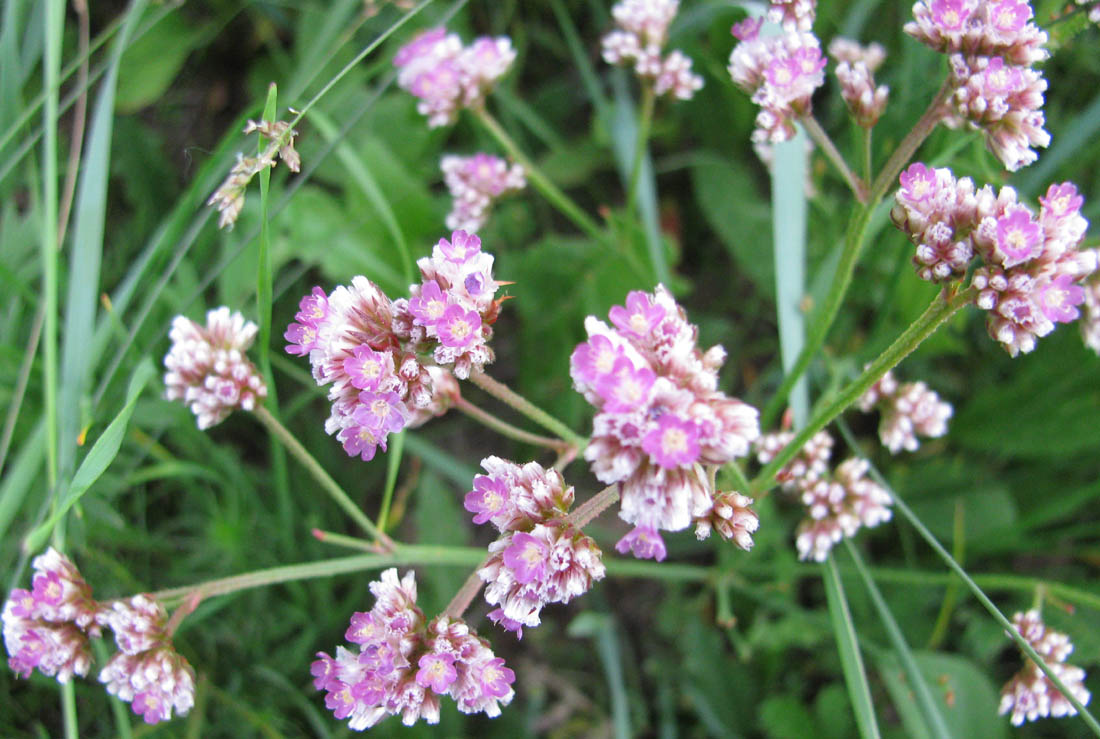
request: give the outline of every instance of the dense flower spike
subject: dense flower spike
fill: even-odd
[[[194,705],[195,675],[190,665],[173,647],[166,629],[168,615],[163,606],[149,595],[138,595],[129,599],[116,601],[99,613],[98,622],[113,631],[120,651],[109,660],[98,676],[109,692],[132,704],[132,710],[150,724],[170,719],[174,710],[180,716],[187,714]]]
[[[885,85],[876,87],[873,73],[885,59],[885,51],[881,45],[874,43],[867,47],[863,47],[853,41],[838,37],[833,40],[828,47],[829,53],[837,63],[835,73],[841,85],[841,94],[857,123],[864,128],[872,128],[882,114],[887,103],[889,90]]]
[[[1011,712],[1011,723],[1016,726],[1045,717],[1075,716],[1078,712],[1039,667],[1025,657],[1026,664],[1002,689],[999,711],[1001,715]],[[1013,618],[1013,627],[1035,650],[1081,704],[1088,705],[1091,695],[1084,685],[1084,670],[1064,662],[1073,649],[1066,634],[1047,628],[1036,609],[1022,613],[1016,613]]]
[[[35,669],[66,684],[73,675],[86,675],[91,663],[89,636],[100,636],[97,615],[101,607],[92,598],[91,589],[69,559],[51,547],[32,561],[34,573],[31,590],[13,589],[3,607],[3,637],[9,656],[9,666],[18,675],[27,679]]]
[[[376,602],[371,611],[353,613],[345,638],[359,648],[357,653],[338,645],[335,658],[322,652],[310,667],[316,689],[326,691],[325,703],[338,719],[349,719],[349,727],[357,731],[371,727],[389,715],[401,715],[404,725],[411,725],[421,718],[430,724],[439,722],[439,695],[450,695],[464,714],[483,712],[493,718],[513,699],[514,673],[493,653],[487,641],[479,637],[461,620],[442,615],[428,623],[416,604],[417,590],[412,571],[399,580],[396,568],[383,571],[379,580],[369,585]]]
[[[428,127],[437,127],[453,123],[460,109],[481,107],[485,97],[508,70],[515,58],[515,52],[508,37],[479,37],[469,46],[464,46],[457,34],[449,34],[441,27],[423,32],[399,50],[393,64],[399,69],[397,83],[419,99],[418,111],[428,117]]]
[[[1035,147],[1046,147],[1050,141],[1041,109],[1047,82],[1031,66],[1050,55],[1043,47],[1048,35],[1032,23],[1033,12],[1027,0],[922,0],[913,6],[914,20],[904,26],[907,33],[934,49],[949,55],[952,68],[952,110],[945,120],[950,125],[968,124],[985,132],[988,146],[1008,169],[1013,171],[1036,161]]]
[[[865,477],[869,466],[865,460],[854,458],[841,463],[830,477],[822,478],[806,485],[802,490],[801,498],[807,509],[808,516],[800,524],[796,533],[796,545],[801,559],[825,560],[832,547],[844,537],[852,537],[862,527],[874,527],[883,522],[890,520],[892,500],[886,490]]]
[[[226,306],[207,312],[206,325],[202,326],[183,316],[176,316],[168,333],[173,345],[163,361],[167,370],[164,380],[166,388],[165,397],[169,400],[182,400],[195,414],[199,429],[205,429],[222,421],[235,409],[253,410],[267,395],[267,388],[258,370],[245,355],[259,330],[254,323],[246,321],[239,312],[231,312]]]
[[[878,409],[882,415],[878,433],[882,442],[894,455],[904,449],[911,452],[919,448],[917,437],[936,438],[944,435],[947,430],[947,421],[953,413],[952,406],[940,399],[938,395],[922,382],[898,384],[891,370],[890,370],[857,401],[860,408],[865,413]]]
[[[667,94],[681,100],[690,99],[703,85],[703,79],[692,72],[692,60],[676,49],[663,58],[661,53],[667,38],[668,28],[679,7],[679,0],[622,0],[611,9],[617,28],[602,38],[603,59],[611,65],[633,65],[637,76],[653,85],[654,92],[659,96]]]
[[[519,163],[509,166],[507,162],[497,157],[482,153],[469,157],[447,155],[441,159],[441,168],[445,182],[453,199],[452,208],[446,219],[446,226],[451,229],[460,229],[472,232],[479,230],[487,220],[492,204],[503,195],[523,189],[526,185],[524,169]]]
[[[566,486],[560,473],[533,462],[521,466],[496,457],[489,457],[481,461],[487,474],[474,477],[473,488],[465,497],[465,508],[475,514],[473,521],[478,524],[491,522],[503,535],[489,546],[489,559],[477,574],[486,583],[485,598],[489,604],[499,606],[488,615],[496,623],[522,637],[522,628],[539,626],[541,608],[548,603],[565,603],[587,591],[594,580],[601,580],[605,574],[601,553],[595,542],[565,518],[574,500],[573,486]]]
[[[697,331],[665,287],[658,285],[653,294],[631,292],[624,305],[612,308],[609,315],[615,329],[590,315],[585,324],[589,340],[575,348],[570,363],[574,385],[597,409],[591,442],[584,452],[598,478],[606,484],[621,484],[621,518],[638,527],[620,543],[620,550],[630,549],[635,555],[659,558],[665,552],[658,530],[681,531],[697,520],[709,517],[716,507],[715,492],[702,465],[721,465],[748,453],[750,445],[759,435],[758,410],[719,391],[717,371],[725,361],[725,350],[716,346],[704,353],[697,346]]]
[[[974,304],[991,313],[987,323],[990,335],[1002,343],[1012,356],[1033,350],[1037,339],[1051,332],[1057,323],[1071,322],[1079,317],[1078,307],[1086,300],[1086,291],[1078,283],[1097,269],[1098,251],[1078,249],[1089,223],[1079,214],[1084,200],[1070,182],[1051,186],[1041,199],[1038,218],[1026,205],[1017,202],[1015,190],[1008,186],[995,193],[989,185],[976,191],[969,177],[957,180],[947,168],[933,170],[918,162],[901,174],[897,203],[890,216],[917,247],[915,263],[922,278],[937,281],[954,280],[964,274],[976,254],[983,264],[974,272],[972,285],[979,291]]]
[[[459,396],[455,377],[464,379],[494,359],[488,344],[502,302],[494,299],[498,286],[492,275],[493,256],[481,251],[481,239],[460,229],[436,245],[431,256],[418,261],[423,283],[410,286],[411,299],[390,300],[377,285],[361,275],[353,278],[349,286],[339,286],[328,296],[319,286],[301,300],[299,311],[285,333],[288,354],[308,355],[317,384],[330,386],[331,414],[325,423],[326,432],[337,437],[348,454],[370,461],[380,446],[385,451],[388,435],[442,413]],[[431,356],[438,367],[429,365],[426,356]]]
[[[795,134],[794,121],[811,112],[811,97],[814,91],[823,84],[826,61],[822,54],[818,40],[811,32],[793,30],[778,36],[763,37],[759,34],[760,24],[748,20],[733,27],[732,32],[740,41],[731,53],[728,70],[734,83],[745,91],[760,108],[752,138],[754,143],[789,141]]]

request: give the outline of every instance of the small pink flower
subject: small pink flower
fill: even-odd
[[[438,43],[444,40],[447,33],[445,27],[438,27],[421,32],[411,41],[400,48],[393,60],[393,64],[398,67],[403,67],[423,56],[430,55]]]
[[[928,200],[936,190],[936,176],[935,171],[918,162],[910,165],[908,169],[901,173],[899,180],[904,192],[908,199],[917,202],[922,202]]]
[[[1022,86],[1023,78],[1020,69],[1014,66],[1006,66],[1000,56],[991,59],[983,74],[986,91],[996,96],[1006,96],[1018,90]]]
[[[669,469],[690,465],[699,460],[700,450],[698,442],[699,433],[695,423],[680,418],[672,413],[665,413],[659,418],[657,427],[648,433],[642,441],[642,447],[659,466]]]
[[[733,25],[730,30],[731,34],[740,41],[746,42],[755,40],[759,35],[760,30],[764,22],[764,17],[754,18],[751,17]]]
[[[468,233],[462,229],[452,232],[451,240],[441,239],[438,244],[446,259],[457,264],[462,264],[468,261],[481,250],[481,240],[477,235]]]
[[[33,598],[40,603],[52,606],[60,604],[64,592],[61,579],[57,571],[48,571],[33,577]]]
[[[540,581],[546,574],[546,567],[549,548],[545,542],[527,533],[517,532],[513,536],[511,545],[503,553],[504,564],[511,569],[517,582],[524,584]]]
[[[597,385],[597,391],[605,401],[604,410],[615,412],[630,412],[642,408],[648,401],[649,395],[656,378],[655,372],[647,368],[635,369],[630,360],[624,357],[617,361],[612,373],[600,379]]]
[[[350,620],[350,624],[345,634],[345,639],[350,642],[360,644],[365,644],[375,641],[380,635],[380,627],[373,617],[371,613],[358,612],[354,612]]]
[[[965,0],[934,0],[931,5],[932,19],[944,30],[953,31],[961,29],[971,13],[971,9]]]
[[[1071,183],[1067,182],[1057,185],[1051,185],[1045,196],[1039,198],[1039,202],[1054,218],[1062,218],[1071,213],[1079,211],[1083,204],[1083,197],[1079,195],[1075,186]]]
[[[136,694],[132,702],[132,707],[135,713],[142,716],[146,724],[154,724],[169,718],[171,714],[171,704],[167,702],[155,691],[147,691]]]
[[[352,694],[350,686],[337,680],[332,680],[325,688],[328,692],[325,699],[326,708],[333,711],[335,718],[343,719],[349,716],[356,705],[356,700]]]
[[[1049,319],[1057,323],[1068,323],[1077,319],[1080,315],[1077,308],[1085,299],[1085,292],[1083,288],[1074,284],[1074,278],[1069,275],[1060,275],[1040,289],[1038,293],[1038,298],[1043,314]]]
[[[326,689],[329,685],[336,677],[337,669],[337,665],[331,656],[323,652],[318,652],[316,656],[321,658],[311,663],[310,669],[315,689],[319,690]]]
[[[352,415],[353,420],[357,423],[373,429],[382,437],[389,433],[395,433],[401,430],[406,425],[409,415],[406,407],[397,394],[393,392],[378,393],[365,390],[358,395],[359,406]]]
[[[493,696],[498,698],[507,695],[511,690],[511,685],[515,679],[515,672],[505,666],[505,660],[501,658],[495,658],[488,661],[483,665],[479,678],[479,682],[483,695]]]
[[[778,58],[771,62],[765,70],[765,74],[770,84],[782,91],[792,87],[798,80],[802,73],[800,64],[792,58]]]
[[[1037,255],[1041,249],[1043,240],[1042,229],[1025,209],[1017,208],[1007,215],[997,220],[997,247],[1008,257],[1004,262],[1006,267],[1021,263]]]
[[[463,348],[469,346],[481,333],[482,322],[479,314],[474,310],[466,311],[459,305],[451,305],[444,312],[436,326],[440,341],[444,346],[454,348]]]
[[[1028,3],[1024,2],[1017,3],[1012,0],[1003,0],[994,4],[990,11],[990,18],[995,28],[1002,33],[1010,33],[1022,30],[1032,16],[1032,10]]]
[[[619,306],[612,307],[609,313],[610,320],[625,334],[642,340],[659,325],[666,313],[661,306],[652,304],[648,295],[641,291],[633,291],[627,295],[626,308]]]
[[[420,295],[409,300],[409,310],[413,315],[416,324],[424,326],[433,326],[441,319],[447,308],[447,299],[436,281],[432,280],[425,283],[421,286]]]
[[[376,352],[366,345],[360,345],[353,350],[353,355],[344,360],[344,370],[349,377],[353,386],[361,390],[376,390],[383,379],[394,372],[392,355],[388,352]]]
[[[643,526],[637,526],[616,544],[616,550],[624,555],[628,550],[638,559],[653,559],[657,561],[663,561],[668,553],[662,538],[656,529]]]
[[[363,461],[371,461],[375,455],[379,441],[374,431],[368,425],[353,425],[341,430],[337,437],[348,455],[353,457],[360,456]]]
[[[591,337],[588,342],[579,344],[575,349],[571,357],[571,361],[576,377],[588,385],[595,385],[603,378],[611,374],[618,359],[623,358],[623,351],[619,348],[615,347],[607,337],[598,334]]]
[[[465,495],[464,508],[468,511],[476,514],[473,519],[474,524],[482,524],[499,515],[506,513],[509,507],[509,501],[508,492],[503,481],[486,475],[479,475],[474,478],[474,489]]]
[[[430,653],[422,656],[418,662],[419,670],[416,676],[416,681],[421,687],[428,688],[438,694],[444,694],[447,689],[457,678],[457,671],[454,666],[455,656],[447,653]]]

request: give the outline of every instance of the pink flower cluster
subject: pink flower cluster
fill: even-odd
[[[120,651],[109,660],[99,675],[99,681],[105,684],[108,692],[132,704],[132,710],[150,724],[171,719],[173,708],[179,716],[186,715],[194,705],[195,687],[195,674],[188,662],[176,652],[165,629],[169,617],[163,606],[148,595],[138,595],[129,599],[116,601],[100,610],[98,621],[113,631]]]
[[[328,296],[319,286],[301,300],[299,311],[285,333],[288,354],[308,355],[317,384],[330,386],[331,413],[325,424],[327,434],[335,434],[348,454],[370,461],[379,446],[385,451],[387,435],[425,418],[427,413],[443,411],[440,402],[433,403],[433,376],[423,359],[425,354],[463,380],[494,358],[487,344],[492,332],[490,326],[499,315],[500,301],[494,300],[497,284],[491,275],[493,257],[481,251],[478,236],[458,230],[435,246],[432,255],[418,261],[423,284],[410,286],[411,299],[390,300],[379,287],[363,276],[353,278],[350,286],[339,286]],[[452,377],[439,391],[458,396]]]
[[[796,545],[801,559],[825,560],[834,545],[844,538],[854,536],[861,527],[871,528],[891,519],[892,500],[887,491],[867,477],[869,462],[858,458],[847,459],[829,474],[827,466],[833,444],[832,438],[822,430],[806,444],[796,457],[777,473],[776,477],[785,490],[797,492],[806,508],[806,516],[799,525],[796,534]],[[769,462],[793,439],[794,433],[785,431],[762,436],[756,445],[758,459],[763,465]]]
[[[1085,291],[1077,283],[1097,269],[1098,251],[1078,249],[1089,223],[1079,213],[1084,200],[1070,182],[1051,186],[1041,200],[1037,219],[1028,207],[1017,202],[1015,190],[1008,186],[995,193],[989,185],[976,191],[970,178],[956,179],[947,168],[933,170],[917,162],[901,174],[897,203],[890,216],[918,247],[914,261],[922,278],[936,281],[953,280],[964,274],[975,253],[984,263],[974,273],[972,285],[979,291],[974,304],[991,313],[987,322],[990,335],[1002,343],[1012,356],[1033,350],[1037,339],[1050,333],[1057,323],[1068,323],[1079,318],[1078,306],[1085,301]]]
[[[169,400],[182,400],[195,414],[199,429],[205,429],[222,421],[235,409],[253,410],[267,396],[266,386],[258,370],[247,357],[245,352],[252,345],[258,329],[254,323],[246,321],[239,312],[231,312],[226,306],[208,311],[205,327],[183,316],[175,316],[169,334],[172,345],[164,360],[167,371],[164,380],[166,388],[165,397]]]
[[[451,155],[444,156],[440,162],[445,183],[453,199],[452,209],[445,219],[447,228],[473,232],[479,230],[487,220],[492,204],[505,194],[522,190],[526,185],[524,169],[519,163],[510,165],[504,160],[481,152],[470,157]]]
[[[479,37],[469,46],[464,46],[457,34],[448,34],[444,28],[440,27],[422,32],[398,51],[393,62],[398,69],[398,84],[419,99],[418,111],[428,117],[428,127],[437,127],[453,123],[460,109],[481,107],[486,96],[507,71],[515,58],[515,52],[508,37]]]
[[[679,7],[679,0],[622,0],[611,9],[617,28],[602,38],[603,59],[611,65],[633,65],[638,76],[654,85],[654,92],[659,96],[667,94],[682,100],[690,99],[703,85],[703,79],[692,72],[692,60],[676,49],[663,58],[661,53],[667,39],[668,28]]]
[[[171,718],[173,707],[178,715],[185,715],[194,704],[194,670],[173,648],[164,627],[168,619],[164,607],[149,596],[139,595],[127,600],[100,603],[93,599],[91,589],[72,562],[52,547],[33,561],[32,591],[13,589],[3,609],[3,636],[9,655],[9,665],[20,677],[28,678],[35,669],[64,683],[74,675],[86,676],[91,664],[90,637],[100,638],[103,626],[112,629],[120,651],[110,658],[99,677],[109,692],[132,704],[133,710],[151,724]]]
[[[952,99],[953,114],[946,119],[949,125],[967,124],[985,132],[989,147],[1008,169],[1014,171],[1035,161],[1038,157],[1033,147],[1046,147],[1050,140],[1041,108],[1047,83],[1032,65],[1047,58],[1048,52],[1043,48],[1048,35],[1032,23],[1033,11],[1027,0],[922,0],[913,7],[915,21],[906,24],[904,31],[923,43],[950,56],[954,88]]]
[[[480,463],[488,474],[475,476],[472,491],[465,496],[464,507],[475,515],[473,521],[479,525],[490,521],[503,535],[489,546],[489,558],[477,574],[486,584],[485,597],[488,603],[499,607],[488,614],[490,619],[522,638],[522,628],[539,626],[542,606],[551,603],[566,603],[587,591],[594,580],[601,580],[605,574],[601,551],[594,541],[568,520],[567,515],[574,499],[574,488],[566,485],[560,473],[530,462],[522,466],[496,457],[487,457]]]
[[[755,143],[786,141],[795,135],[795,120],[811,112],[811,97],[814,91],[824,83],[824,70],[826,62],[817,39],[809,30],[790,30],[780,35],[764,37],[760,35],[761,20],[750,19],[734,26],[730,31],[740,40],[731,53],[728,70],[734,83],[750,95],[753,102],[760,106],[752,139]]]
[[[32,590],[14,589],[3,607],[3,637],[9,656],[9,666],[19,677],[28,678],[35,669],[48,676],[55,676],[60,683],[67,683],[73,675],[86,676],[91,663],[90,637],[98,637],[101,633],[96,617],[100,606],[92,597],[91,589],[70,560],[51,547],[33,560]]]
[[[812,29],[816,14],[816,0],[771,0],[767,14],[767,20],[780,26],[785,30],[808,31]]]
[[[928,438],[937,438],[947,433],[947,422],[954,409],[921,381],[899,384],[892,372],[889,371],[858,400],[859,409],[868,414],[877,408],[881,414],[879,433],[881,442],[895,455],[903,449],[912,452],[919,448],[918,435]]]
[[[1077,710],[1035,663],[1025,658],[1026,664],[1002,689],[999,714],[1011,713],[1011,723],[1016,726],[1045,717],[1076,716]],[[1016,613],[1013,618],[1013,627],[1030,645],[1082,705],[1087,705],[1091,696],[1084,686],[1085,672],[1080,668],[1064,662],[1074,648],[1066,634],[1047,628],[1036,609],[1023,613]]]
[[[614,329],[592,315],[584,322],[590,340],[577,346],[571,357],[571,375],[575,386],[597,410],[591,440],[584,453],[598,479],[607,484],[621,484],[621,518],[636,527],[616,545],[620,553],[631,549],[636,557],[663,559],[666,548],[657,530],[677,531],[696,523],[698,535],[706,536],[713,527],[716,508],[742,499],[718,498],[703,465],[721,465],[746,454],[759,433],[758,410],[717,390],[719,369],[725,360],[725,352],[719,345],[703,353],[697,346],[698,332],[666,288],[659,284],[652,295],[638,291],[628,294],[625,306],[613,306],[609,315]],[[746,506],[736,510],[746,531],[755,530],[755,521],[745,520]],[[733,539],[742,544],[746,537],[738,536]]]
[[[868,129],[873,127],[881,116],[887,103],[889,90],[885,85],[876,87],[873,74],[885,59],[885,51],[882,46],[876,43],[864,47],[853,41],[838,37],[829,44],[828,51],[837,63],[835,72],[841,87],[841,94],[858,125]]]
[[[325,704],[338,719],[349,719],[349,727],[359,731],[373,726],[388,715],[401,715],[404,725],[411,725],[421,718],[432,724],[439,722],[439,695],[450,695],[464,714],[483,712],[491,718],[500,715],[500,706],[511,702],[515,675],[492,651],[487,641],[479,637],[461,620],[441,615],[426,624],[424,613],[416,604],[417,590],[412,571],[399,580],[396,568],[390,568],[368,587],[376,600],[371,611],[353,613],[345,638],[357,647],[357,652],[338,645],[335,658],[322,651],[311,667],[315,688],[326,692]]]

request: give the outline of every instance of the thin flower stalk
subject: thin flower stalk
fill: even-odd
[[[492,414],[459,396],[454,402],[454,407],[461,412],[505,436],[521,442],[544,447],[563,453],[569,450],[576,452],[575,447],[571,444],[563,440],[538,435],[520,429],[498,418]]]
[[[860,203],[866,203],[868,196],[868,187],[851,169],[831,139],[812,114],[808,114],[800,120],[810,136],[822,149],[826,156],[841,175],[852,192]]]
[[[494,379],[483,372],[475,372],[470,375],[470,381],[487,392],[545,428],[555,433],[564,441],[570,444],[578,450],[583,450],[587,445],[587,439],[575,433],[564,424],[521,396],[506,385]]]

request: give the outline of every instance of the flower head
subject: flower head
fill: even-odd
[[[622,0],[611,9],[617,27],[602,38],[603,57],[607,63],[615,65],[632,65],[638,77],[652,85],[656,95],[667,95],[684,100],[690,99],[703,85],[703,79],[692,72],[692,60],[676,49],[663,58],[661,52],[667,38],[667,30],[679,7],[679,0]]]
[[[447,228],[461,229],[472,233],[484,225],[494,202],[506,194],[522,190],[526,185],[524,169],[519,163],[510,165],[500,158],[482,153],[469,157],[449,155],[443,157],[441,164],[444,180],[453,199],[452,209],[446,219]]]
[[[1077,715],[1077,709],[1036,664],[1025,657],[1025,666],[1002,687],[999,711],[1001,715],[1011,712],[1011,723],[1016,726],[1045,717],[1060,717]],[[1049,629],[1042,621],[1038,611],[1032,610],[1022,613],[1016,613],[1013,618],[1013,627],[1032,647],[1040,656],[1047,667],[1054,672],[1078,702],[1087,706],[1091,696],[1084,686],[1085,672],[1077,667],[1064,662],[1074,648],[1066,634]]]

